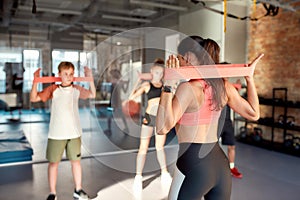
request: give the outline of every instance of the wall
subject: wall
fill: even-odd
[[[171,53],[169,52],[173,52],[172,50],[166,49],[166,37],[172,35],[178,34],[177,30],[176,32],[176,27],[171,27],[174,29],[164,28],[158,28],[155,27],[151,28],[145,28],[145,32],[143,34],[144,39],[143,50],[143,64],[152,64],[155,59],[158,58],[163,58],[164,60],[166,52]],[[150,70],[149,69],[147,70],[142,70],[146,72]]]
[[[205,38],[210,38],[216,41],[220,45],[221,49],[221,56],[220,61],[226,61],[232,63],[242,63],[246,61],[246,51],[247,25],[246,21],[244,21],[227,17],[226,20],[226,32],[224,32],[224,16],[220,14],[203,8],[189,13],[184,14],[180,16],[179,25],[179,31],[185,34],[190,35],[199,35]],[[227,12],[234,15],[238,16],[243,17],[247,15],[247,4],[244,2],[227,2]],[[223,11],[223,2],[216,3],[212,3],[206,2],[207,7],[214,9],[218,11]]]
[[[223,39],[223,16],[219,14],[213,12],[206,9],[201,9],[181,15],[179,21],[179,31],[185,34],[190,35],[199,35],[204,38],[211,38],[218,42],[219,44],[222,43]],[[212,8],[223,11],[223,4],[221,3],[215,3],[210,5],[208,5]]]
[[[297,13],[280,9],[278,15],[272,17],[270,16],[264,17],[256,21],[249,22],[248,26],[249,30],[248,34],[249,38],[248,43],[248,59],[251,60],[255,58],[259,53],[264,53],[265,55],[258,64],[256,68],[254,77],[259,95],[268,98],[272,98],[272,88],[288,88],[288,99],[292,101],[300,101],[300,93],[299,89],[300,85],[300,58],[299,54],[300,44],[300,17]],[[297,125],[300,125],[300,109],[288,108],[288,115],[295,116]],[[261,117],[270,117],[272,112],[271,106],[261,106]],[[260,3],[257,8],[256,17],[262,16],[267,12]],[[282,129],[275,129],[275,141],[282,141]],[[283,109],[277,107],[275,110],[275,121],[280,114],[283,114]],[[276,96],[278,98],[282,98],[283,91]],[[299,134],[299,132],[292,132],[295,134]],[[295,3],[293,6],[296,7]]]
[[[201,9],[181,15],[179,21],[179,31],[187,35],[198,35],[204,38],[210,38],[214,40],[220,45],[221,49],[221,60],[224,60],[224,50],[223,46],[224,44],[223,21],[223,16],[219,14],[213,12],[206,9]],[[223,4],[221,3],[215,3],[207,5],[210,7],[221,11],[223,10]]]
[[[253,21],[249,23],[248,59],[251,60],[256,57],[260,53],[264,53],[265,55],[256,68],[255,81],[258,83],[257,88],[260,95],[267,97],[272,97],[272,88],[277,87],[288,87],[288,98],[292,100],[296,100],[300,101],[300,93],[298,89],[300,86],[300,58],[299,54],[300,44],[300,18],[297,13],[280,9],[279,14],[273,17],[264,17],[257,21]],[[257,16],[261,16],[267,13],[260,3],[257,10]]]
[[[224,61],[231,63],[243,63],[247,62],[247,42],[246,44],[247,38],[247,20],[241,20],[229,17],[228,16],[226,20],[227,22],[225,35],[224,56]],[[247,5],[244,4],[246,3],[228,3],[228,14],[231,14],[239,17],[243,17],[247,16]]]

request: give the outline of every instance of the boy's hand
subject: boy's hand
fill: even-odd
[[[93,77],[92,72],[92,70],[86,66],[85,65],[84,70],[85,77]]]
[[[39,77],[40,77],[40,72],[41,68],[39,68],[34,72],[33,76],[34,74],[34,78]]]

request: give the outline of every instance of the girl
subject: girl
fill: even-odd
[[[157,135],[155,127],[156,116],[161,93],[162,85],[162,80],[164,71],[163,67],[165,62],[161,59],[156,59],[153,66],[151,68],[152,80],[144,82],[138,89],[136,89],[130,97],[130,99],[134,99],[144,93],[146,94],[148,98],[146,111],[145,112],[145,117],[143,118],[141,131],[140,144],[138,153],[136,161],[136,174],[133,186],[134,192],[135,194],[139,194],[142,190],[142,173],[144,166],[146,158],[146,154],[149,146],[150,141],[153,131],[155,132],[155,145],[157,153],[157,158],[161,168],[161,181],[163,185],[167,185],[171,183],[172,178],[168,172],[166,162],[166,158],[164,150],[164,146],[166,139],[166,135]]]

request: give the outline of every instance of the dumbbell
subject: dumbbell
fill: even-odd
[[[280,125],[284,125],[286,120],[285,121],[285,116],[283,115],[279,115],[277,121]]]
[[[286,124],[289,126],[294,126],[295,124],[295,117],[293,116],[287,116]]]
[[[256,128],[255,126],[254,131],[252,135],[252,137],[255,142],[260,142],[262,139],[262,134],[263,132],[261,128],[257,127]]]
[[[288,133],[285,135],[284,142],[284,147],[288,148],[292,148],[294,143],[294,136],[292,134]]]
[[[240,137],[244,139],[247,137],[247,128],[245,126],[241,126],[243,127],[240,127]]]
[[[300,137],[294,137],[293,142],[293,146],[296,151],[300,151]]]
[[[283,115],[279,115],[278,118],[278,120],[277,120],[280,125],[284,125],[293,126],[295,125],[295,117],[293,116],[286,116],[286,117]]]

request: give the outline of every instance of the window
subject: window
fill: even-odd
[[[39,50],[31,49],[27,49],[23,50],[23,66],[25,70],[24,72],[24,76],[23,91],[24,93],[30,92],[31,88],[32,88],[33,74],[38,68],[41,68],[40,53],[40,51]],[[40,88],[40,83],[39,86]]]
[[[78,65],[79,57],[79,53],[78,51],[74,51],[58,50],[53,50],[52,53],[52,73],[54,73],[56,77],[57,75],[58,77],[58,68],[57,68],[60,62],[65,61],[72,62],[75,68],[74,76],[78,76],[78,72],[79,70]]]
[[[5,93],[6,91],[6,80],[5,63],[11,62],[9,63],[21,63],[22,61],[22,53],[21,49],[15,48],[9,48],[7,49],[5,48],[0,50],[0,88],[0,93]]]
[[[57,68],[60,62],[65,61],[72,62],[75,68],[74,75],[76,77],[80,76],[84,76],[84,67],[87,66],[93,70],[93,73],[94,77],[96,72],[97,74],[97,60],[96,53],[95,51],[89,52],[76,51],[64,50],[53,50],[52,53],[52,73],[54,73],[57,77],[58,75],[58,68]],[[89,87],[89,83],[87,83],[81,82],[83,83],[79,84],[85,87]]]

